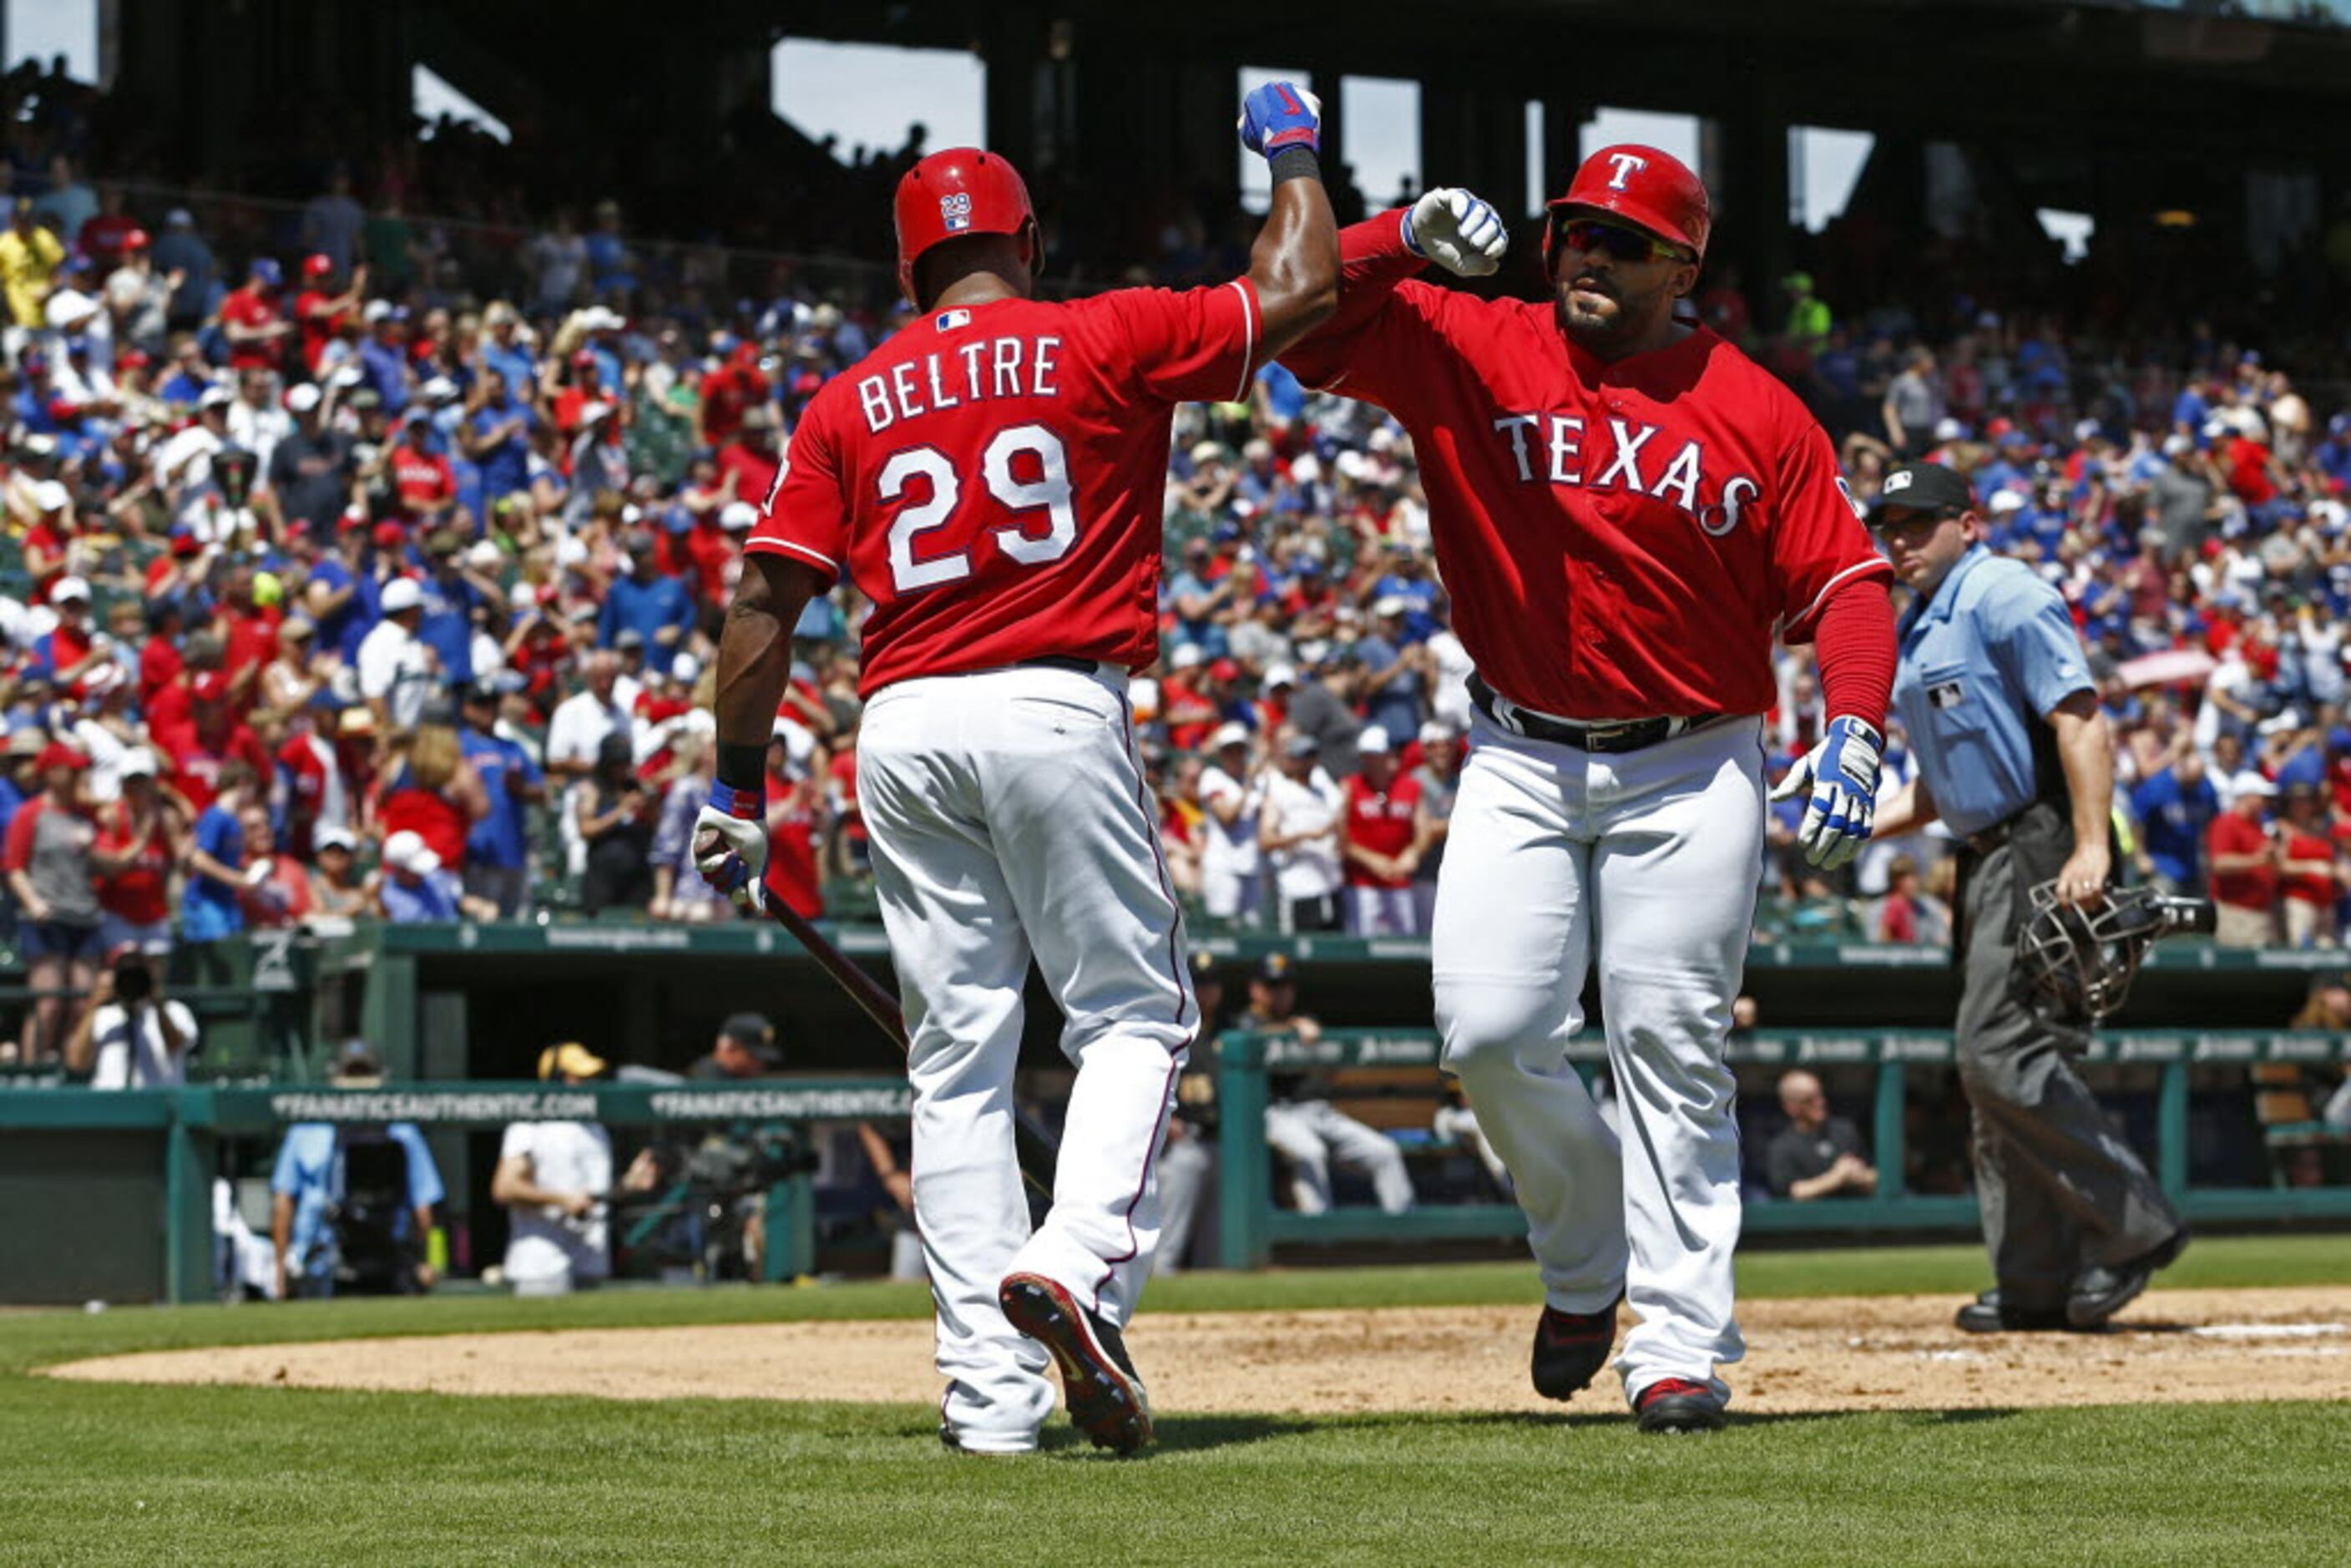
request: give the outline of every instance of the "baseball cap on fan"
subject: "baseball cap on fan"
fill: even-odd
[[[1976,503],[1970,483],[1953,469],[1933,463],[1915,463],[1894,470],[1886,476],[1869,514],[1872,527],[1884,527],[1888,511],[1897,508],[1907,512],[1938,513],[1948,509],[1967,510]]]

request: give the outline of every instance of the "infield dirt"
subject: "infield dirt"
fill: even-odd
[[[1746,1363],[1728,1370],[1738,1409],[1760,1413],[2297,1399],[2351,1396],[2351,1287],[2152,1291],[2105,1333],[1970,1336],[1953,1329],[1948,1295],[1757,1301],[1740,1312],[1750,1347]],[[927,1322],[872,1321],[418,1336],[136,1354],[75,1362],[48,1369],[57,1378],[169,1384],[233,1383],[480,1396],[570,1395],[622,1399],[700,1397],[929,1403],[937,1397]],[[1128,1341],[1162,1412],[1356,1413],[1376,1411],[1557,1410],[1528,1389],[1525,1363],[1534,1314],[1522,1306],[1144,1314]],[[1604,1411],[1617,1406],[1613,1376],[1569,1408]]]

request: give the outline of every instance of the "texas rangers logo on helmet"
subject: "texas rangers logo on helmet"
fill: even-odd
[[[1614,171],[1608,183],[1611,190],[1624,192],[1628,188],[1626,183],[1631,175],[1646,168],[1648,160],[1628,152],[1616,152],[1610,155],[1609,161]]]
[[[958,192],[941,196],[939,201],[942,226],[948,233],[961,232],[969,228],[972,221],[972,198],[968,193]]]

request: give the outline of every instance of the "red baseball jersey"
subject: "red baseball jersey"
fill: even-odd
[[[1455,629],[1482,675],[1502,695],[1537,711],[1589,720],[1765,712],[1776,696],[1770,655],[1772,635],[1801,643],[1832,589],[1861,576],[1891,574],[1863,526],[1824,431],[1782,382],[1704,328],[1664,348],[1613,363],[1596,359],[1564,336],[1551,304],[1479,298],[1406,280],[1357,326],[1319,334],[1283,356],[1303,381],[1385,407],[1411,432],[1428,506],[1437,565],[1455,608]]]
[[[1347,800],[1346,841],[1389,858],[1402,854],[1413,842],[1415,812],[1423,792],[1419,780],[1408,773],[1398,772],[1385,789],[1375,789],[1361,772],[1349,777],[1344,783]],[[1410,877],[1381,877],[1350,860],[1344,872],[1349,886],[1401,887],[1410,885]]]
[[[1012,298],[934,312],[826,384],[810,403],[746,552],[785,553],[838,574],[844,567],[874,607],[863,629],[862,685],[867,695],[899,680],[998,667],[1043,654],[1069,655],[1140,669],[1155,660],[1162,515],[1174,403],[1246,396],[1259,336],[1259,306],[1251,285],[1238,281],[1186,292],[1126,289],[1066,304]]]

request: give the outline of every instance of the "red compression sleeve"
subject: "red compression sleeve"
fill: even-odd
[[[1338,305],[1330,319],[1280,355],[1281,361],[1307,386],[1326,388],[1345,368],[1348,340],[1366,326],[1392,298],[1395,285],[1422,269],[1427,259],[1413,252],[1404,239],[1408,209],[1395,209],[1341,229],[1342,271]]]
[[[1828,716],[1859,717],[1883,733],[1897,656],[1891,601],[1884,579],[1874,574],[1848,581],[1834,591],[1817,615],[1814,644],[1825,708]]]
[[[1369,317],[1385,299],[1395,283],[1416,274],[1427,265],[1426,258],[1412,250],[1404,238],[1410,208],[1385,212],[1340,231],[1343,262],[1339,306],[1320,331],[1342,333]]]

